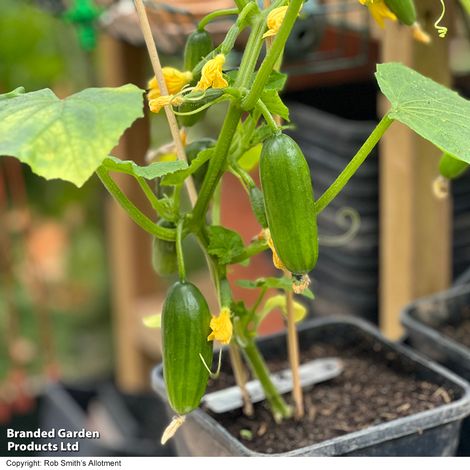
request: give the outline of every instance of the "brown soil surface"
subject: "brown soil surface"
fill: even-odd
[[[330,344],[316,344],[303,354],[302,363],[315,358],[332,356],[339,357],[344,361],[344,371],[339,377],[324,383],[318,384],[304,393],[306,415],[302,422],[287,420],[278,425],[274,422],[265,402],[255,405],[255,416],[245,417],[240,410],[212,416],[250,449],[264,453],[280,453],[317,443],[366,428],[437,407],[449,402],[455,398],[451,390],[447,390],[436,384],[417,379],[407,366],[403,365],[395,353],[382,350],[382,346],[378,343],[372,345],[368,344],[355,344],[340,348]],[[222,373],[218,380],[211,386],[212,390],[234,385],[231,374]],[[271,371],[288,368],[285,360],[269,363]],[[285,397],[290,402],[290,395]]]

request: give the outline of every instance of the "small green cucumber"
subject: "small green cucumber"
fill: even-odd
[[[216,145],[216,140],[209,138],[203,138],[192,142],[185,147],[186,154],[189,165],[196,158],[200,152]],[[206,162],[193,174],[193,178],[197,189],[199,190],[205,177],[209,163],[210,162]]]
[[[155,238],[154,237],[152,249],[152,263],[154,270],[158,275],[164,277],[174,275],[177,271],[177,266],[176,245],[174,241],[168,241]],[[157,222],[157,225],[168,228],[175,228],[175,224],[162,219]]]
[[[185,113],[194,111],[214,100],[218,98],[224,93],[222,89],[209,89],[203,92],[192,92],[185,97],[194,98],[200,96],[202,97],[196,101],[187,101],[178,107],[178,112]],[[208,108],[194,114],[184,115],[178,115],[178,119],[181,125],[185,127],[191,127],[202,119],[205,115]]]
[[[450,180],[456,179],[462,175],[468,169],[470,165],[464,161],[460,160],[449,154],[444,153],[441,158],[439,164],[439,170],[441,175]]]
[[[184,51],[184,69],[188,71],[192,71],[200,61],[214,49],[213,41],[211,35],[205,30],[196,30],[188,36]],[[199,76],[194,78],[198,80]]]
[[[311,271],[315,266],[318,255],[318,246],[317,225],[311,177],[308,165],[301,150],[294,140],[285,134],[278,134],[267,139],[263,144],[260,160],[260,176],[266,210],[266,214],[272,240],[278,256],[286,268],[295,275],[302,275]]]
[[[254,186],[249,189],[249,198],[252,210],[259,224],[264,228],[268,228],[268,222],[267,222],[265,205],[263,193],[257,186]]]
[[[162,341],[164,377],[168,399],[173,410],[180,415],[186,414],[198,407],[207,387],[209,373],[200,358],[200,354],[209,368],[212,364],[213,342],[207,340],[210,330],[211,315],[206,300],[196,286],[187,282],[176,282],[170,289],[164,303],[162,313]]]
[[[386,6],[395,14],[399,21],[406,25],[411,26],[417,21],[417,17],[415,5],[413,0],[385,0]]]

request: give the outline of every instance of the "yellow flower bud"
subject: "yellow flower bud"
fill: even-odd
[[[172,95],[180,92],[182,88],[186,85],[191,81],[193,77],[191,72],[183,72],[175,68],[171,67],[164,67],[162,70],[166,86],[170,95]],[[161,96],[161,92],[159,88],[158,83],[155,77],[148,82],[148,86],[149,90],[148,97],[149,100],[155,99]]]
[[[225,56],[222,54],[218,54],[216,57],[208,61],[203,67],[201,73],[201,78],[194,89],[204,91],[211,87],[214,88],[224,88],[228,86],[228,82],[223,78],[222,72],[222,68],[225,62]]]
[[[220,312],[218,316],[213,316],[210,322],[210,327],[212,331],[206,340],[211,341],[215,340],[224,345],[229,344],[232,336],[233,330],[232,322],[230,318],[231,314],[229,307],[223,307]]]
[[[288,6],[283,6],[274,9],[269,13],[266,22],[268,30],[262,37],[265,38],[276,35],[284,19]]]
[[[395,15],[387,6],[383,0],[358,0],[360,4],[367,6],[371,15],[380,27],[383,28],[385,19],[389,19],[395,22],[397,19]]]

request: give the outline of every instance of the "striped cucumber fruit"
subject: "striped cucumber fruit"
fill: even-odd
[[[188,71],[192,71],[200,61],[210,53],[214,48],[212,37],[206,30],[196,30],[188,36],[184,51],[184,69]],[[199,77],[195,77],[195,81],[199,79]]]
[[[153,239],[152,254],[152,263],[154,270],[158,275],[164,277],[174,275],[177,271],[177,266],[176,243],[173,241],[162,240],[156,237]],[[172,223],[162,219],[156,224],[163,227],[175,229],[175,225]]]
[[[286,268],[295,275],[304,275],[313,269],[316,263],[318,255],[318,240],[315,207],[311,177],[308,165],[301,150],[294,140],[285,134],[278,134],[269,138],[264,142],[260,158],[260,176],[266,211],[268,225],[273,243],[278,256]]]
[[[173,410],[180,415],[186,414],[198,407],[206,389],[209,377],[209,373],[198,354],[201,354],[207,365],[211,367],[213,350],[211,341],[206,341],[210,331],[210,324],[211,316],[207,302],[197,287],[187,282],[176,282],[170,289],[164,304],[162,314],[162,341],[164,377],[168,399]]]
[[[417,17],[415,5],[413,0],[385,0],[386,6],[395,14],[399,21],[406,25],[411,26],[417,21]]]

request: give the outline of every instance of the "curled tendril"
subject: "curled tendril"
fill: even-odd
[[[445,38],[447,34],[448,30],[448,28],[440,24],[444,17],[446,12],[446,8],[444,0],[440,0],[442,7],[442,11],[440,17],[435,21],[434,26],[437,31],[440,38]]]
[[[358,234],[361,224],[361,219],[358,211],[350,207],[342,207],[337,213],[335,218],[338,226],[342,228],[348,227],[346,232],[338,236],[331,236],[323,235],[319,237],[319,244],[323,246],[334,247],[343,246],[351,241]]]
[[[210,368],[207,364],[204,358],[200,352],[199,356],[203,364],[203,365],[208,372],[211,379],[216,379],[219,377],[221,369],[222,361],[222,353],[223,351],[221,347],[219,350],[218,363],[218,365],[216,371],[217,372],[212,372]]]

